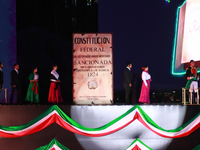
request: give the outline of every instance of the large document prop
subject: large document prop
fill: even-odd
[[[175,74],[179,74],[183,73],[184,75],[184,71],[189,65],[190,60],[194,60],[195,61],[197,66],[199,66],[200,64],[200,14],[200,0],[186,0],[180,8],[179,6],[178,12],[176,24],[177,24],[174,47],[174,54],[173,61],[174,63],[172,69],[173,67],[173,72],[171,72]]]
[[[113,45],[112,38],[112,34],[104,33],[97,33],[99,34],[93,33],[87,34],[73,34],[73,100],[75,104],[113,104],[113,58],[112,43]]]

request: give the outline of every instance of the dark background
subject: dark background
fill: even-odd
[[[40,77],[40,99],[42,104],[47,102],[49,86],[49,76],[52,64],[57,64],[62,83],[61,90],[65,103],[72,104],[72,33],[89,33],[96,32],[113,33],[114,83],[114,98],[115,102],[124,102],[123,75],[123,71],[127,61],[131,61],[133,64],[132,72],[139,80],[143,65],[149,65],[149,72],[152,77],[151,88],[151,92],[159,93],[171,93],[175,90],[179,99],[181,95],[181,87],[185,86],[186,81],[185,77],[180,77],[172,76],[171,72],[172,52],[175,29],[175,24],[177,9],[185,0],[173,0],[169,3],[164,0],[138,0],[134,1],[130,0],[125,1],[119,0],[102,0],[98,1],[76,0],[54,0],[50,1],[44,0],[43,1],[37,0],[21,0],[17,2],[17,59],[20,65],[20,70],[23,80],[23,98],[25,96],[28,85],[28,76],[33,66],[38,66]],[[137,93],[140,92],[138,87]]]
[[[129,0],[125,1],[115,0],[101,0],[98,5],[99,11],[99,32],[113,32],[114,50],[114,56],[115,88],[118,89],[122,88],[121,80],[123,79],[123,70],[125,66],[127,59],[133,63],[132,73],[141,74],[142,70],[142,66],[147,65],[149,66],[149,71],[152,76],[152,88],[156,90],[159,89],[165,90],[168,89],[180,89],[180,87],[185,85],[185,78],[178,78],[171,75],[172,54],[175,31],[175,24],[177,9],[185,0],[173,0],[169,3],[164,0],[155,0],[151,1],[147,0],[140,0],[133,1]]]
[[[22,95],[22,99],[24,99],[26,95],[27,88],[29,83],[28,76],[30,74],[32,67],[37,66],[39,71],[38,72],[40,76],[39,84],[40,86],[40,98],[41,104],[47,103],[50,82],[49,78],[53,63],[58,65],[58,73],[60,74],[61,86],[61,91],[64,103],[68,104],[72,104],[72,33],[81,32],[98,32],[98,10],[97,3],[93,1],[88,3],[87,0],[76,0],[78,1],[70,0],[54,0],[50,1],[46,0],[31,0],[29,1],[25,0],[21,0],[16,2],[17,8],[17,60],[20,66],[20,70],[22,79]]]
[[[185,0],[171,0],[169,3],[164,0],[138,0],[134,1],[130,0],[125,1],[119,0],[102,0],[98,2],[99,22],[99,32],[113,32],[114,75],[114,88],[117,93],[122,93],[123,85],[123,72],[125,65],[127,61],[131,61],[133,64],[132,72],[139,78],[142,71],[142,66],[149,65],[149,72],[152,76],[151,89],[151,93],[155,92],[156,96],[161,98],[156,102],[165,102],[169,100],[163,100],[167,97],[164,95],[171,95],[174,90],[176,94],[176,99],[181,99],[181,87],[184,87],[186,83],[186,78],[183,76],[173,76],[171,73],[172,57],[172,53],[174,44],[175,30],[175,24],[178,6],[182,5]],[[137,95],[141,90],[137,90]],[[123,96],[120,96],[120,99],[123,99]]]

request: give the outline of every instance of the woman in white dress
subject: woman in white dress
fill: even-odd
[[[150,103],[150,99],[149,95],[150,91],[150,86],[151,76],[148,72],[149,69],[148,66],[146,66],[142,68],[143,70],[141,77],[143,81],[140,95],[139,102],[144,103]]]

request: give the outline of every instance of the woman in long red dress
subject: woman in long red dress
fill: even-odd
[[[150,103],[150,99],[149,95],[150,91],[150,86],[151,76],[148,72],[149,69],[148,66],[146,66],[142,68],[143,70],[142,74],[141,76],[143,81],[140,95],[139,102],[143,103],[147,104],[145,103]]]
[[[51,83],[50,86],[49,93],[48,102],[51,103],[58,103],[63,102],[60,89],[60,84],[59,75],[56,70],[57,70],[57,65],[53,65],[53,70],[51,71],[50,78]]]

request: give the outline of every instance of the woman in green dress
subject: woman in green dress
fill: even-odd
[[[39,103],[39,86],[38,82],[39,76],[37,73],[37,67],[34,67],[33,70],[34,71],[30,74],[28,80],[29,78],[30,82],[28,88],[27,94],[25,100],[30,102],[31,104],[35,103]]]

